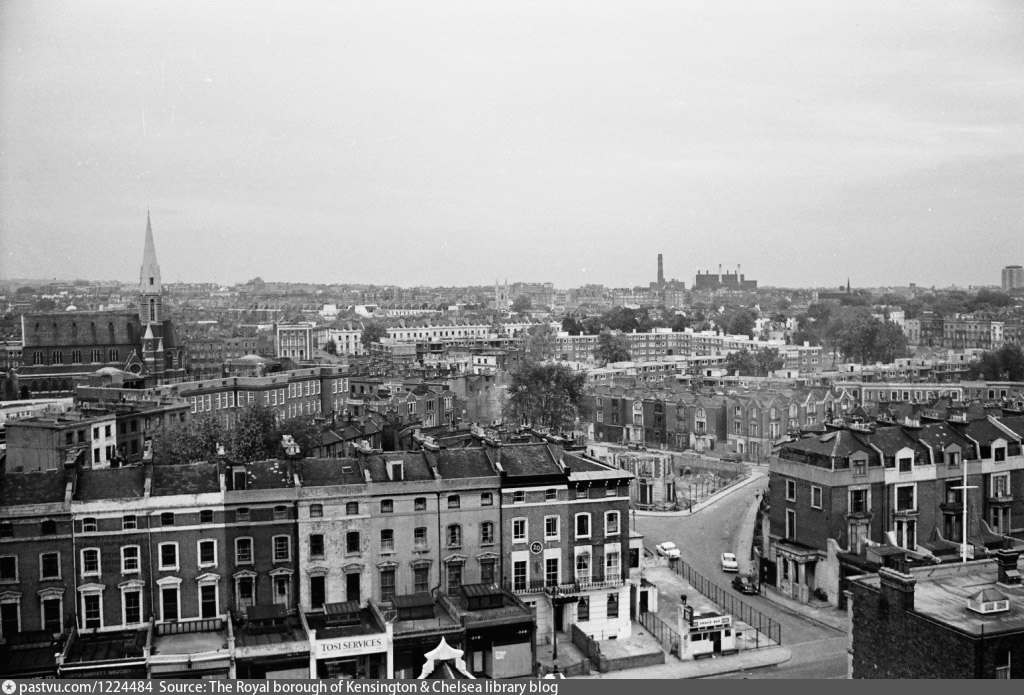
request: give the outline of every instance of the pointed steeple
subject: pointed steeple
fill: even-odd
[[[157,260],[149,210],[147,213],[147,223],[145,237],[143,258],[140,275],[140,290],[143,295],[157,295],[162,294],[162,290],[159,266]]]

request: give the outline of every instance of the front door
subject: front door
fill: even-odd
[[[645,613],[649,612],[649,592],[646,590],[640,590],[639,607],[639,613]]]
[[[346,601],[354,601],[358,602],[361,600],[360,595],[360,574],[356,573],[351,573],[346,575]]]

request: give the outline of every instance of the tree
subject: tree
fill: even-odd
[[[529,296],[524,294],[516,297],[511,306],[511,311],[515,313],[522,313],[532,309],[532,301]]]
[[[329,339],[324,347],[325,352],[331,355],[337,355],[337,344],[333,339]]]
[[[152,448],[154,465],[163,465],[184,464],[211,459],[217,455],[217,445],[223,443],[225,434],[220,420],[212,416],[201,416],[185,422],[168,425],[160,429],[153,438]]]
[[[362,344],[367,347],[371,344],[378,342],[383,338],[387,338],[388,334],[385,324],[375,321],[369,321],[364,327],[361,338]]]
[[[584,331],[584,326],[582,322],[575,317],[567,315],[562,320],[562,330],[572,335],[581,335]]]
[[[671,329],[674,332],[683,332],[687,328],[691,327],[693,323],[693,319],[683,314],[677,314],[672,318]]]
[[[983,353],[978,363],[972,371],[977,375],[987,380],[996,381],[1000,380],[1019,381],[1024,380],[1024,352],[1020,346],[1012,344],[1007,344],[995,351],[987,351]]]
[[[57,307],[56,303],[53,299],[47,298],[41,298],[35,302],[34,307],[36,310],[43,311],[54,311]]]
[[[746,309],[740,309],[731,315],[724,323],[726,332],[732,335],[751,335],[756,321],[756,315],[752,310]]]
[[[582,322],[584,333],[587,335],[599,335],[603,328],[601,319],[598,317],[590,316],[586,318]]]
[[[728,354],[725,361],[725,368],[731,373],[737,373],[742,376],[769,376],[772,372],[782,368],[784,361],[777,349],[772,348],[760,350],[752,353],[745,348]]]
[[[524,343],[526,358],[536,361],[543,361],[551,359],[555,355],[556,347],[556,333],[553,327],[548,323],[541,323],[530,327]]]
[[[275,438],[275,442],[280,442],[282,435],[291,435],[300,449],[300,455],[304,457],[309,455],[320,443],[320,430],[309,417],[297,416],[281,421],[278,425]]]
[[[610,332],[606,331],[598,335],[598,344],[593,353],[595,358],[602,366],[614,362],[622,362],[631,360],[628,340],[624,337],[620,335],[615,335]]]
[[[259,403],[254,403],[249,405],[241,412],[235,425],[230,434],[230,457],[234,462],[243,463],[275,457],[279,449],[279,436],[273,411]]]
[[[556,363],[537,363],[528,361],[511,374],[509,389],[510,395],[505,407],[505,416],[510,420],[526,424],[541,425],[557,430],[573,425],[578,412],[586,379],[586,371],[574,372],[567,365]]]

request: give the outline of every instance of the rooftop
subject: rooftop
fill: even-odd
[[[139,498],[143,497],[145,484],[145,470],[141,465],[123,468],[94,470],[83,470],[79,472],[74,499],[81,501]]]
[[[8,506],[53,503],[58,503],[64,500],[67,477],[63,470],[54,471],[4,474],[0,476],[0,506]]]
[[[950,563],[937,566],[910,569],[910,573],[916,580],[914,591],[914,608],[915,612],[972,635],[983,635],[999,632],[1024,630],[1024,589],[1021,585],[1009,586],[997,584],[997,560],[990,559],[963,563]],[[1009,601],[1009,611],[996,613],[981,614],[969,609],[967,602],[982,593],[996,591]],[[856,580],[866,585],[880,588],[880,577],[876,574]]]
[[[190,464],[153,466],[151,494],[153,497],[162,496],[211,493],[219,493],[221,489],[219,469],[216,464],[204,462]]]

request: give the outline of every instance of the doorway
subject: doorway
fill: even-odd
[[[358,573],[350,573],[346,575],[346,601],[361,602],[360,591],[360,579],[361,575]]]

